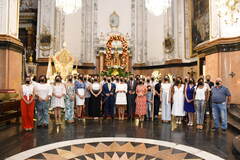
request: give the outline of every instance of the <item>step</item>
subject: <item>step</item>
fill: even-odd
[[[238,136],[236,136],[233,140],[233,150],[234,156],[238,159],[240,159],[240,135]]]
[[[232,104],[231,103],[230,108],[236,108],[240,113],[240,105],[238,104]]]
[[[239,111],[238,107],[235,106],[231,106],[228,110],[228,115],[235,119],[235,120],[239,122],[240,125],[240,109]]]
[[[228,117],[228,124],[232,127],[236,129],[240,132],[240,121],[234,119],[233,117],[229,116]]]

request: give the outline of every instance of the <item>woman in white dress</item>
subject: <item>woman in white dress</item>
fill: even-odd
[[[180,124],[182,123],[182,119],[185,115],[184,106],[184,84],[182,84],[182,82],[181,78],[177,78],[176,81],[171,90],[172,90],[172,104],[173,102],[172,111],[172,115],[176,117],[176,124]]]
[[[53,86],[52,93],[52,108],[54,109],[55,121],[57,125],[58,125],[62,124],[61,119],[61,112],[62,110],[65,106],[64,98],[66,94],[66,89],[63,83],[62,82],[61,75],[60,77],[59,75],[55,77],[55,82]]]
[[[162,103],[162,120],[163,122],[167,122],[171,121],[171,107],[170,98],[171,88],[171,84],[169,80],[169,77],[167,76],[165,76],[164,81],[161,85],[160,96],[160,100]]]
[[[124,114],[126,109],[127,101],[127,95],[126,97],[127,89],[127,85],[128,84],[124,83],[124,79],[122,77],[120,80],[120,83],[116,83],[116,102],[115,102],[117,106],[118,112],[119,121],[120,120],[124,120]]]
[[[76,104],[77,112],[77,116],[79,119],[83,117],[83,110],[85,102],[85,89],[86,87],[84,82],[83,81],[83,77],[79,77],[77,81],[75,81],[76,98]]]

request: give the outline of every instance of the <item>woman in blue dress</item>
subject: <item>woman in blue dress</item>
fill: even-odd
[[[188,124],[188,126],[193,126],[194,112],[195,112],[194,105],[194,97],[195,83],[193,78],[189,78],[189,82],[186,84],[185,91],[185,98],[184,107],[184,111],[187,112],[189,121]]]

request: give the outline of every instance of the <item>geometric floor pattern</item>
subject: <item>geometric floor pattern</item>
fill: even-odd
[[[51,150],[46,151],[42,153],[35,155],[27,160],[203,160],[200,158],[187,152],[165,146],[161,146],[153,144],[133,142],[121,141],[114,141],[112,142],[98,142],[82,144],[78,144],[66,146]]]

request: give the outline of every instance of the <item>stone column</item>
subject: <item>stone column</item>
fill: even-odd
[[[131,23],[132,31],[131,35],[133,42],[132,41],[133,47],[133,62],[136,64],[142,64],[146,63],[147,45],[147,11],[145,5],[145,1],[143,0],[132,0],[132,25]]]
[[[14,89],[18,92],[19,92],[22,80],[22,60],[23,46],[19,39],[18,40],[19,18],[19,8],[20,0],[0,0],[0,78],[0,89]]]

